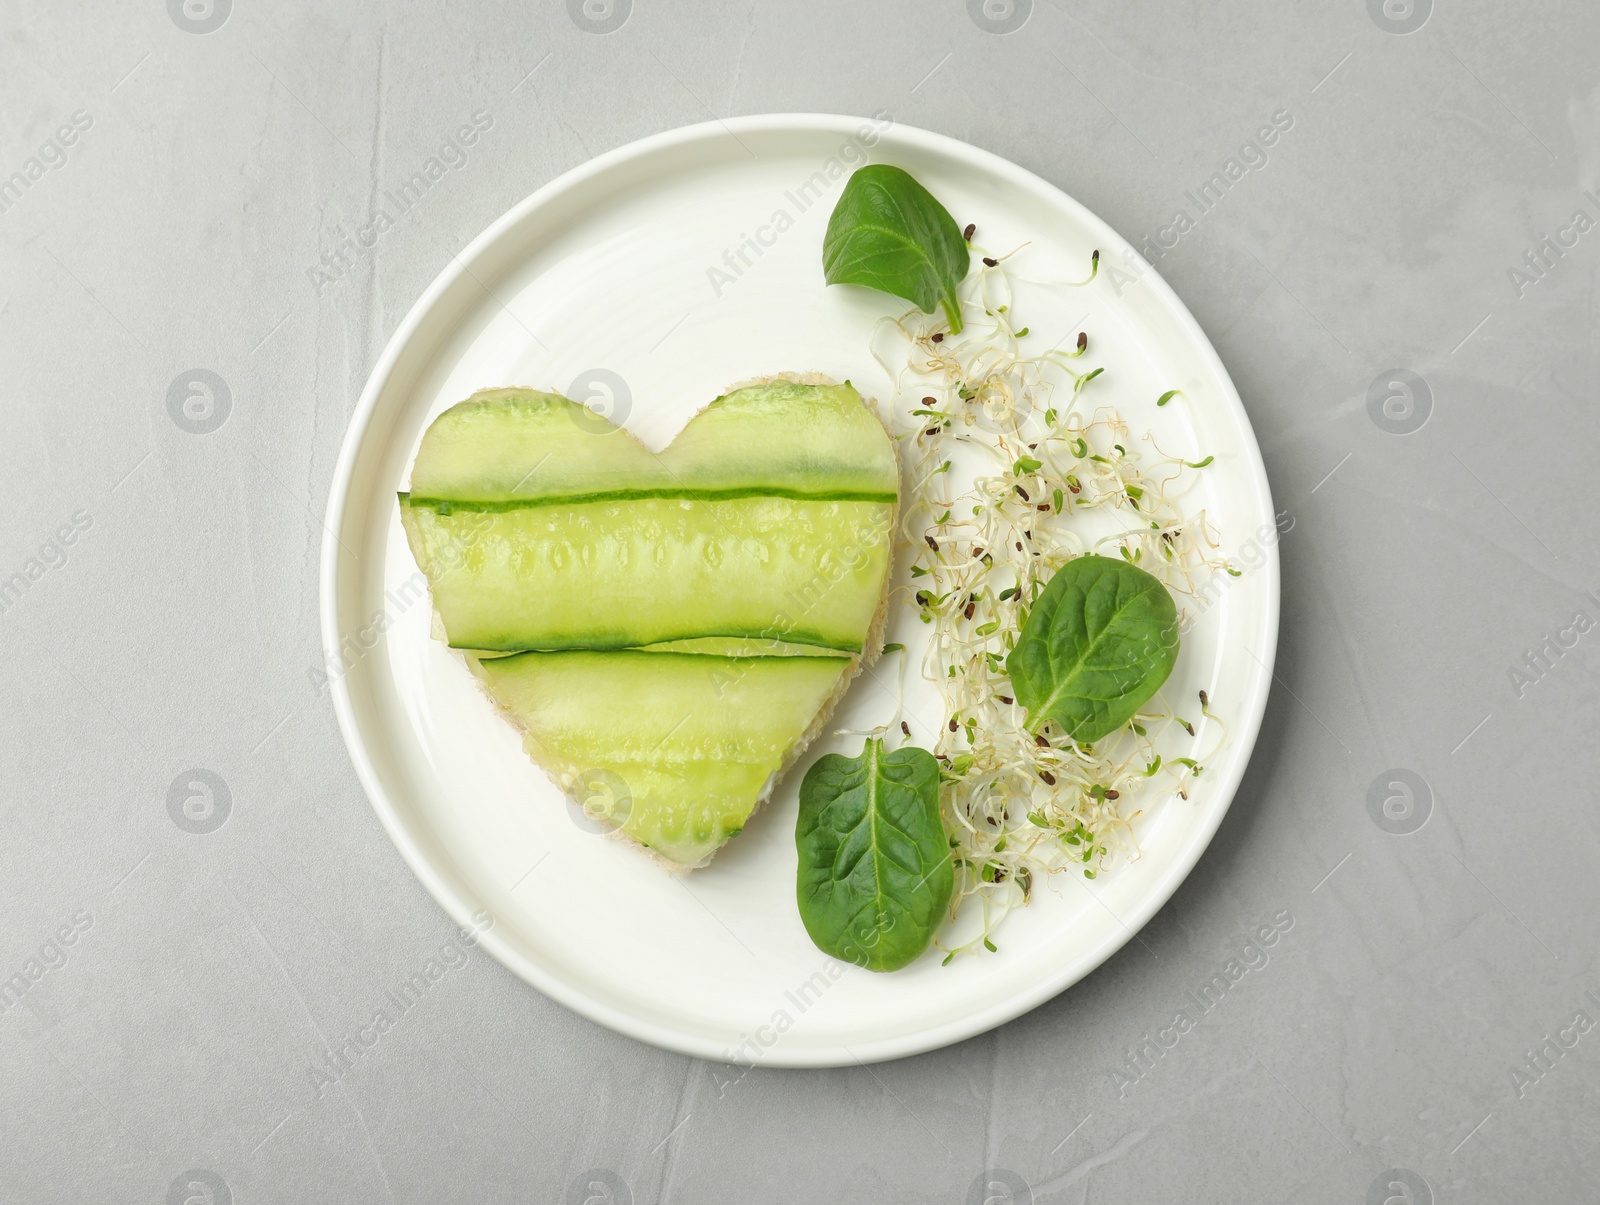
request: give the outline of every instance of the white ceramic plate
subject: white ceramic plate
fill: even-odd
[[[1214,350],[1182,304],[1107,225],[1047,182],[993,155],[937,134],[851,117],[794,115],[743,118],[679,129],[609,152],[542,188],[484,232],[434,281],[391,339],[361,397],[334,475],[322,563],[322,627],[339,723],[370,801],[413,870],[457,923],[493,917],[481,944],[532,985],[587,1017],[644,1041],[718,1061],[820,1067],[897,1057],[952,1043],[1018,1016],[1077,981],[1125,943],[1171,895],[1211,840],[1250,756],[1268,692],[1278,619],[1276,536],[1267,482],[1248,418]],[[893,975],[876,975],[829,960],[810,943],[796,912],[793,831],[799,770],[709,868],[674,879],[631,848],[587,832],[452,655],[430,636],[431,606],[401,531],[395,499],[423,429],[443,409],[480,388],[517,384],[583,395],[591,382],[612,381],[618,419],[660,448],[693,413],[732,383],[785,370],[826,372],[888,402],[891,386],[867,349],[873,321],[905,304],[861,289],[824,288],[819,253],[827,218],[849,171],[869,160],[909,169],[991,248],[1033,241],[1013,266],[1033,279],[1076,279],[1097,247],[1104,267],[1091,287],[1019,292],[1016,310],[1046,344],[1088,329],[1093,363],[1109,367],[1092,389],[1170,451],[1217,457],[1193,503],[1205,506],[1243,577],[1218,577],[1216,600],[1187,634],[1169,698],[1208,688],[1232,733],[1186,800],[1156,800],[1140,830],[1142,856],[1089,883],[1075,874],[1051,876],[1000,931],[1000,953],[940,964],[937,954]],[[842,728],[885,723],[893,709],[890,673],[860,679],[836,718]],[[911,672],[906,707],[924,745],[944,717]],[[919,640],[922,626],[902,607],[889,639]],[[1182,387],[1187,400],[1157,410],[1156,397]],[[815,751],[857,749],[858,739],[821,741]],[[1210,752],[1217,733],[1201,726],[1194,751]]]

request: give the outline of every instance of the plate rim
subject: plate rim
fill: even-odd
[[[978,169],[1036,191],[1068,209],[1087,228],[1100,232],[1102,253],[1123,262],[1133,247],[1113,227],[1054,183],[1000,155],[951,136],[901,123],[888,114],[870,118],[828,113],[772,113],[718,119],[675,128],[628,142],[563,172],[508,209],[451,258],[404,315],[373,366],[346,427],[330,485],[320,554],[319,622],[324,663],[337,664],[342,640],[337,606],[346,559],[341,553],[355,467],[377,410],[406,349],[438,303],[503,236],[552,200],[625,162],[685,144],[769,132],[846,132],[889,117],[880,137],[971,163]],[[1274,675],[1281,611],[1279,550],[1275,541],[1254,573],[1263,588],[1264,644],[1251,684],[1255,707],[1234,725],[1242,756],[1236,758],[1210,809],[1187,834],[1166,871],[1120,920],[1121,928],[1058,973],[1042,975],[1030,989],[939,1025],[854,1046],[844,1043],[796,1049],[774,1047],[753,1061],[761,1066],[811,1068],[871,1063],[933,1051],[986,1032],[1037,1008],[1097,970],[1145,926],[1187,880],[1230,809],[1254,754]],[[422,849],[380,779],[355,712],[346,674],[329,675],[330,693],[340,733],[370,805],[413,874],[456,925],[476,928],[473,909]],[[475,941],[530,986],[578,1015],[650,1045],[716,1062],[736,1062],[711,1039],[636,1016],[584,992],[520,953],[492,927],[477,932]],[[1253,488],[1276,516],[1260,443],[1235,384],[1212,343],[1181,299],[1153,266],[1141,260],[1144,283],[1197,346],[1249,438],[1248,474]]]

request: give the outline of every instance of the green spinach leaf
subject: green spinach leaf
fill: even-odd
[[[1101,739],[1128,722],[1169,677],[1180,648],[1176,608],[1166,588],[1152,575],[1126,562],[1089,554],[1069,562],[1054,574],[1029,613],[1006,664],[1018,701],[1027,708],[1029,730],[1036,734],[1046,721],[1053,720],[1074,740],[1085,744]]]
[[[912,745],[885,754],[880,739],[868,739],[859,757],[830,754],[817,759],[802,780],[796,836],[799,856],[797,895],[801,918],[814,943],[827,954],[874,971],[893,971],[910,963],[925,950],[948,905],[953,887],[953,863],[938,803],[939,768],[933,755]]]
[[[951,214],[904,169],[875,163],[858,169],[849,179],[831,216],[822,249],[826,283],[863,285],[907,299],[929,314],[941,304],[953,334],[963,328],[956,288],[968,273],[971,251]]]

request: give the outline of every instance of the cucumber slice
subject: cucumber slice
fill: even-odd
[[[642,646],[643,651],[683,652],[737,657],[778,656],[825,656],[837,658],[847,658],[851,655],[845,651],[825,649],[819,646],[788,643],[776,640],[717,637],[704,637],[663,642]],[[488,656],[501,656],[506,654],[489,653]]]
[[[833,657],[739,657],[632,650],[613,652],[536,652],[470,663],[496,702],[522,731],[526,750],[570,795],[603,813],[629,836],[681,867],[699,864],[740,830],[856,667],[856,659]]]
[[[486,391],[445,411],[426,431],[413,466],[410,492],[414,501],[522,503],[581,498],[771,495],[894,502],[898,491],[897,461],[890,438],[851,385],[802,385],[780,380],[726,394],[702,410],[663,452],[657,454],[586,407],[553,394],[511,389]]]
[[[787,656],[822,656],[847,659],[852,655],[844,650],[833,650],[814,645],[793,644],[771,639],[752,639],[728,637],[702,637],[690,639],[667,641],[640,646],[642,651],[678,652],[717,655],[730,657]],[[517,651],[480,650],[460,650],[465,656],[483,659],[501,658],[518,655]]]
[[[557,504],[507,510],[463,510],[402,498],[402,517],[414,556],[432,584],[434,602],[453,648],[480,650],[623,648],[701,637],[771,639],[860,653],[888,577],[893,506],[889,504],[754,497],[705,501],[664,498]]]

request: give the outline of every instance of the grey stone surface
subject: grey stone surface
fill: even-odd
[[[22,972],[28,990],[0,1015],[0,1200],[7,1202],[967,1202],[1478,1202],[1591,1200],[1600,1164],[1600,987],[1595,634],[1571,627],[1577,611],[1600,621],[1600,558],[1594,547],[1600,162],[1600,11],[1581,0],[1153,3],[1069,0],[1014,1],[996,0],[640,0],[604,35],[606,2],[354,5],[214,0],[49,3],[0,4],[0,181],[24,173],[0,202],[0,579],[25,574],[0,613],[0,979]],[[357,784],[326,700],[314,687],[319,519],[346,418],[385,340],[420,291],[470,237],[531,190],[596,153],[659,130],[735,113],[879,110],[1009,156],[1073,193],[1150,253],[1217,345],[1252,413],[1280,508],[1290,510],[1277,688],[1249,776],[1211,852],[1137,942],[1072,991],[1003,1029],[940,1052],[872,1068],[745,1075],[636,1044],[569,1014],[475,951],[332,1086],[313,1087],[320,1051],[365,1022],[386,988],[444,948],[453,930],[390,845]],[[477,110],[494,126],[395,228],[319,283],[321,258]],[[1136,1073],[1123,1060],[1278,916],[1293,925],[1214,1010]],[[1293,128],[1204,215],[1188,197],[1281,110]]]

